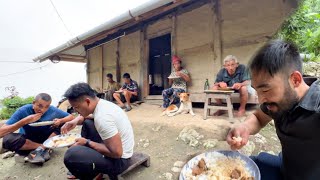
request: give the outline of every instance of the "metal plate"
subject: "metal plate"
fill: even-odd
[[[76,142],[74,140],[76,139],[81,137],[81,135],[80,134],[72,133],[68,133],[70,134],[59,135],[52,137],[46,140],[43,144],[45,147],[53,149],[51,148],[58,148],[67,147],[72,145]],[[71,139],[75,138],[74,139],[73,141],[64,143],[63,144],[55,145],[55,142],[61,140],[65,140],[69,138],[73,138]]]
[[[46,126],[54,124],[54,121],[43,121],[41,122],[37,122],[29,124],[29,126],[36,127],[42,126]]]
[[[234,151],[213,151],[209,152],[203,153],[193,158],[186,164],[185,165],[182,170],[179,177],[179,180],[187,180],[185,174],[197,164],[203,157],[209,159],[207,158],[219,157],[216,155],[220,155],[218,153],[222,154],[228,157],[232,157],[234,158],[239,157],[246,163],[245,167],[254,179],[255,180],[261,180],[260,172],[258,167],[253,160],[252,160],[248,157],[239,153],[240,152]]]

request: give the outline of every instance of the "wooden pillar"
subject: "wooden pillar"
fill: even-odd
[[[86,81],[89,85],[89,75],[90,61],[91,60],[89,54],[89,50],[87,50],[86,53],[86,60],[87,58],[86,65]]]
[[[223,52],[222,37],[222,27],[221,23],[222,23],[221,7],[220,0],[212,0],[211,3],[212,3],[213,17],[213,36],[214,56],[214,60],[221,63],[222,66],[223,62],[223,60],[222,56]]]
[[[177,20],[177,14],[175,11],[172,15],[172,19],[171,32],[171,51],[172,55],[177,55],[177,49],[176,36]]]
[[[120,38],[117,39],[117,43],[116,58],[116,78],[117,82],[121,82],[121,78],[120,63]]]
[[[148,96],[149,92],[149,88],[148,73],[149,73],[148,68],[148,54],[147,41],[148,41],[146,37],[147,26],[145,25],[144,24],[140,31],[140,75],[139,85],[140,89],[140,99],[143,100],[144,100],[144,98]]]
[[[102,49],[102,53],[101,51],[102,55],[102,60],[101,64],[102,68],[101,66],[102,72],[101,73],[102,77],[101,82],[101,88],[102,92],[104,88],[105,76],[104,71],[105,67],[104,58],[104,45],[102,45],[101,47]]]

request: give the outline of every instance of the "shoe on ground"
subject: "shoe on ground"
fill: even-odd
[[[125,111],[127,112],[133,109],[132,108],[132,107],[127,105]]]
[[[35,164],[42,165],[45,161],[45,160],[43,156],[44,150],[42,149],[37,149],[29,153],[28,158],[28,162],[33,163],[31,164]]]
[[[54,151],[51,149],[45,149],[42,154],[42,156],[46,162],[47,161],[50,160],[51,156],[49,155]]]

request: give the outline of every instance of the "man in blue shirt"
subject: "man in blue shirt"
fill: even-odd
[[[23,106],[16,111],[6,123],[0,129],[0,138],[4,137],[3,138],[3,147],[9,150],[14,151],[22,155],[29,152],[28,161],[32,163],[38,164],[42,164],[46,161],[50,159],[49,150],[45,148],[42,144],[44,141],[53,136],[60,134],[60,129],[61,125],[73,119],[73,116],[53,106],[50,106],[52,100],[49,94],[43,93],[39,93],[35,98],[33,104],[28,104]],[[54,121],[53,126],[47,126],[33,127],[28,124],[35,122],[43,122],[45,121]],[[19,133],[13,133],[19,129]]]
[[[224,68],[219,71],[217,75],[215,83],[213,88],[214,90],[231,88],[240,93],[240,105],[239,110],[237,115],[239,116],[243,116],[245,112],[245,107],[248,100],[248,87],[246,86],[250,85],[250,78],[249,74],[245,65],[239,64],[237,59],[236,57],[232,55],[228,55],[224,60]],[[222,109],[213,114],[218,116],[222,114],[223,113]],[[221,100],[220,99],[216,99],[217,104],[222,104]]]

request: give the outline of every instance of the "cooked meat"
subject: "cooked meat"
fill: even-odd
[[[198,165],[193,168],[192,171],[192,175],[195,176],[202,174],[207,168],[206,169],[206,164],[204,159],[202,158],[198,163]]]
[[[206,168],[206,163],[204,159],[202,158],[198,163],[198,167],[201,169],[205,170]]]
[[[231,174],[230,177],[233,179],[237,179],[241,177],[241,173],[238,169],[234,169]]]
[[[195,176],[202,174],[204,170],[199,168],[198,166],[197,166],[193,168],[192,171],[192,175]]]

